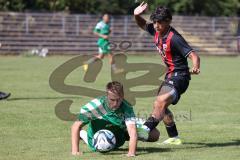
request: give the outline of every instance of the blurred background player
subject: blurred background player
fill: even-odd
[[[91,149],[91,150],[96,151],[92,143],[92,139],[95,133],[101,129],[105,129],[109,130],[115,134],[116,140],[116,148],[122,146],[125,142],[129,140],[129,150],[127,156],[131,157],[136,155],[137,138],[143,136],[140,134],[146,134],[142,128],[136,129],[136,121],[135,114],[132,107],[124,98],[124,93],[122,84],[118,82],[114,81],[115,82],[109,82],[106,87],[106,96],[102,96],[98,98],[94,99],[85,105],[81,108],[80,113],[78,117],[78,121],[75,121],[73,125],[71,130],[72,136],[72,155],[80,155],[79,148],[79,141],[81,136],[84,141]],[[148,139],[145,139],[146,141],[153,142],[158,140],[160,134],[157,129],[153,129],[150,133]],[[87,132],[81,128],[88,123],[88,128]],[[78,136],[80,131],[80,137]]]
[[[167,108],[171,104],[175,105],[179,101],[180,97],[187,89],[189,84],[190,79],[190,74],[200,74],[200,58],[193,50],[184,39],[170,24],[172,20],[172,14],[168,8],[159,6],[155,10],[151,15],[150,19],[153,23],[147,23],[147,21],[139,15],[147,9],[147,3],[142,2],[134,11],[134,14],[137,25],[144,30],[151,34],[154,38],[155,45],[168,69],[165,78],[165,80],[160,87],[158,94],[154,103],[154,106],[152,114],[147,120],[144,124],[150,131],[156,127],[162,119],[166,127],[167,133],[170,138],[163,142],[163,144],[173,144],[178,145],[182,143],[181,139],[179,138],[177,129],[174,121],[172,112]],[[192,60],[193,66],[190,72],[188,66],[187,57]]]
[[[0,100],[6,99],[12,94],[8,93],[5,93],[0,91]]]
[[[94,29],[93,33],[98,37],[98,41],[97,41],[99,53],[98,55],[90,59],[86,62],[85,63],[83,67],[85,72],[88,68],[88,66],[91,62],[92,63],[98,59],[103,59],[105,55],[108,55],[109,59],[109,63],[111,64],[112,70],[116,73],[124,72],[123,71],[123,69],[117,69],[113,59],[113,55],[110,49],[109,34],[110,36],[111,31],[109,23],[110,22],[110,18],[109,14],[106,14],[106,13],[102,16],[102,20],[99,22],[97,24]]]

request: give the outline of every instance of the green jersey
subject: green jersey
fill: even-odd
[[[78,119],[84,123],[84,124],[88,124],[88,143],[91,149],[95,150],[92,143],[92,139],[95,133],[101,129],[105,129],[109,130],[113,132],[116,138],[116,147],[119,147],[124,144],[126,137],[125,133],[126,131],[126,123],[133,121],[134,121],[135,117],[135,115],[132,106],[125,100],[123,100],[123,101],[119,108],[115,110],[110,109],[108,105],[107,96],[103,96],[98,98],[94,99],[82,107],[79,114]]]
[[[110,25],[104,22],[105,21],[100,21],[100,23],[99,21],[94,29],[94,32],[96,32],[100,34],[107,35],[111,34],[110,33]],[[107,41],[109,40],[104,39],[100,37],[98,40],[98,45],[101,46],[109,42]]]

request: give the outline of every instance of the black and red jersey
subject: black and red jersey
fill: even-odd
[[[150,33],[154,37],[154,41],[157,48],[164,62],[168,68],[167,72],[166,77],[170,77],[174,74],[178,74],[185,73],[189,74],[189,69],[187,59],[188,56],[193,50],[188,44],[185,40],[174,28],[170,26],[168,31],[164,37],[160,37],[158,33],[159,32],[156,32],[153,26],[153,23],[151,23],[146,25],[146,31]]]

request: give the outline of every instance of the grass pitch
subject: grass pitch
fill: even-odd
[[[91,97],[61,94],[53,90],[49,87],[49,78],[51,74],[57,67],[71,58],[66,56],[54,56],[45,58],[31,57],[0,57],[0,77],[1,81],[0,88],[1,91],[11,92],[12,96],[7,100],[0,101],[0,159],[5,160],[9,159],[14,160],[24,159],[25,160],[43,160],[90,159],[103,159],[107,160],[120,159],[130,159],[126,157],[128,143],[118,150],[104,154],[91,152],[84,143],[80,142],[80,149],[85,153],[80,157],[73,157],[70,153],[70,131],[71,121],[63,121],[57,118],[54,111],[56,104],[62,100],[70,99],[74,101],[71,107],[71,112],[78,113],[80,106],[89,101]],[[161,133],[161,137],[158,143],[147,143],[139,142],[138,145],[137,157],[132,159],[171,160],[204,160],[208,159],[225,160],[225,159],[238,160],[240,155],[240,71],[240,57],[201,57],[201,74],[198,76],[193,76],[187,91],[181,98],[180,102],[175,106],[170,106],[175,115],[177,125],[180,135],[183,140],[184,144],[180,146],[166,146],[158,145],[168,137],[162,122],[158,127]],[[110,67],[106,58],[103,67],[97,81],[93,83],[87,83],[82,81],[83,69],[79,68],[73,71],[66,80],[66,83],[78,86],[82,85],[103,90],[107,81],[111,81]],[[154,97],[148,98],[138,98],[134,109],[137,114],[148,115],[152,110],[152,105]],[[158,56],[129,56],[128,61],[132,63],[148,62],[153,63],[160,63],[162,59]]]

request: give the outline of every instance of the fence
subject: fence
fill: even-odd
[[[69,14],[61,13],[22,13],[0,12],[0,41],[2,45],[0,50],[0,54],[20,54],[31,51],[35,49],[47,48],[51,54],[88,54],[97,53],[97,47],[96,43],[97,39],[92,33],[93,28],[99,20],[99,17],[95,15]],[[195,50],[201,54],[220,55],[237,55],[237,40],[236,31],[239,18],[235,17],[194,17],[174,16],[172,24],[185,38]],[[152,37],[145,32],[139,29],[135,23],[133,16],[113,16],[111,19],[111,26],[112,32],[110,41],[117,44],[123,41],[129,41],[132,43],[132,47],[127,51],[133,53],[156,53]]]

